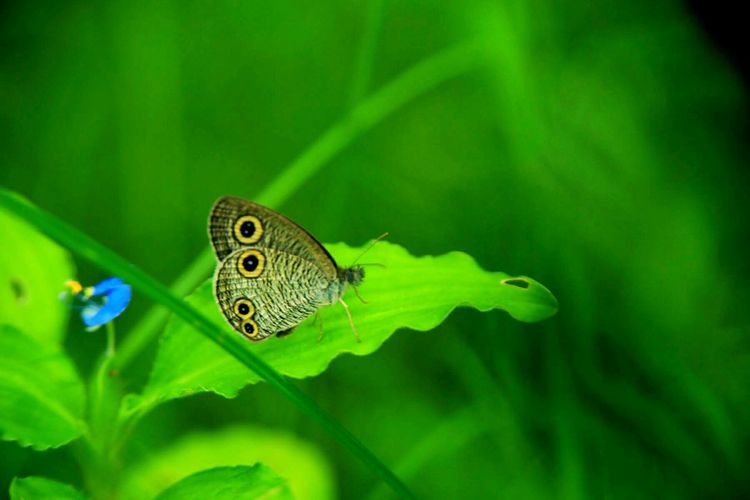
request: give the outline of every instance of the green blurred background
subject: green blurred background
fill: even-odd
[[[722,497],[750,495],[747,481],[750,365],[747,238],[747,104],[742,80],[709,41],[681,2],[534,2],[341,0],[314,3],[272,2],[6,2],[0,9],[0,182],[91,235],[167,284],[173,282],[207,246],[206,217],[213,200],[227,193],[251,198],[363,98],[433,54],[472,42],[483,49],[458,75],[424,92],[357,137],[278,208],[324,241],[359,245],[383,232],[417,255],[466,250],[488,269],[532,276],[554,291],[561,305],[558,316],[537,325],[518,324],[501,312],[458,311],[433,333],[400,332],[373,356],[339,358],[325,374],[299,384],[399,473],[419,496],[430,498],[547,498]],[[377,486],[362,465],[267,386],[253,386],[231,401],[207,394],[170,403],[149,416],[137,430],[125,456],[133,463],[187,434],[246,423],[295,434],[316,446],[330,465],[339,497],[357,499]],[[14,475],[44,475],[80,486],[80,473],[65,449],[42,454],[0,442],[0,492]],[[104,339],[84,334],[73,321],[65,345],[87,374]],[[117,325],[122,337],[151,304],[138,295]],[[154,346],[126,374],[134,391],[147,375]],[[101,270],[79,261],[79,280],[90,284],[104,277]]]

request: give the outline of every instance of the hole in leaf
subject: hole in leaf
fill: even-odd
[[[25,289],[21,281],[15,277],[10,280],[10,286],[15,299],[18,304],[22,304],[26,302],[26,296]]]
[[[530,285],[527,279],[520,278],[512,278],[510,279],[502,280],[502,284],[513,286],[524,289],[528,289]]]

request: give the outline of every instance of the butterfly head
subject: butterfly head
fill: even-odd
[[[347,268],[339,269],[339,278],[342,283],[353,286],[357,286],[361,283],[364,278],[365,273],[363,267],[358,265]]]

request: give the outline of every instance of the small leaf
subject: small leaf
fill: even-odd
[[[139,463],[127,470],[120,493],[122,500],[152,498],[166,487],[195,472],[213,467],[260,462],[267,465],[286,479],[290,490],[296,499],[322,500],[334,497],[334,482],[331,469],[324,455],[310,444],[288,433],[269,429],[247,426],[223,429],[218,431],[192,434],[184,437],[165,449],[156,450]]]
[[[193,474],[173,485],[159,495],[156,500],[181,500],[191,498],[198,499],[229,500],[254,500],[259,498],[280,500],[293,498],[284,479],[275,474],[271,469],[261,464],[256,464],[252,466],[218,467]]]
[[[423,331],[435,328],[458,306],[469,306],[485,312],[497,308],[507,310],[514,318],[524,321],[538,321],[553,315],[557,309],[557,301],[548,290],[532,279],[484,271],[466,253],[454,252],[436,257],[414,257],[398,245],[383,242],[377,245],[368,253],[367,260],[382,266],[367,266],[365,281],[359,286],[360,295],[369,302],[363,305],[350,291],[346,296],[355,323],[361,333],[362,343],[357,343],[342,306],[338,305],[321,309],[325,337],[318,343],[319,326],[314,324],[314,318],[305,321],[288,337],[270,339],[252,346],[256,354],[282,374],[297,378],[316,375],[322,372],[336,356],[346,352],[363,355],[374,352],[398,329],[406,328]],[[159,401],[205,391],[212,391],[231,398],[245,385],[259,381],[259,377],[180,319],[173,317],[167,325],[153,370],[143,396],[129,398],[126,403],[131,411],[152,405]],[[220,314],[211,290],[211,283],[207,282],[187,299],[190,304],[220,325],[229,328]],[[362,251],[342,244],[327,246],[339,263],[352,262]]]
[[[2,234],[2,244],[0,248],[0,317],[3,323],[13,325],[42,342],[59,342],[65,330],[67,317],[69,312],[67,306],[58,298],[65,281],[74,277],[75,270],[68,254],[63,248],[41,234],[33,227],[4,210],[0,210],[0,234]]]
[[[42,477],[28,477],[24,478],[14,478],[10,487],[10,500],[85,500],[84,495],[71,486],[66,484]]]
[[[21,445],[41,449],[61,446],[81,435],[85,426],[83,422],[84,392],[83,385],[70,359],[62,352],[47,344],[42,344],[24,334],[12,326],[0,325],[0,434],[4,440],[18,441]]]

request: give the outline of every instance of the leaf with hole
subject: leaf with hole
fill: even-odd
[[[509,276],[503,273],[484,271],[468,254],[453,252],[439,256],[414,257],[398,245],[382,241],[369,252],[368,261],[380,264],[367,267],[364,281],[358,290],[367,303],[360,303],[352,292],[346,294],[354,321],[361,334],[362,342],[357,343],[342,306],[336,305],[319,310],[324,330],[323,339],[318,342],[319,328],[313,317],[299,325],[291,335],[283,338],[274,338],[252,345],[254,352],[282,374],[297,378],[313,376],[322,372],[336,356],[348,352],[361,356],[374,352],[398,329],[425,331],[435,328],[458,306],[467,306],[483,311],[502,309],[518,320],[529,322],[540,321],[556,313],[557,301],[546,288],[531,278]],[[129,398],[125,413],[145,409],[160,401],[206,391],[212,391],[231,398],[244,386],[258,381],[259,377],[180,319],[173,317],[167,325],[148,384],[142,396]],[[228,330],[213,298],[210,282],[205,282],[186,300],[195,308]],[[339,263],[345,265],[353,261],[363,250],[342,244],[326,246]]]
[[[65,304],[58,299],[66,280],[74,278],[75,269],[67,251],[43,235],[35,228],[0,208],[0,233],[2,237],[0,248],[0,318],[3,323],[12,325],[43,342],[50,341],[59,342],[63,335],[69,311]]]

